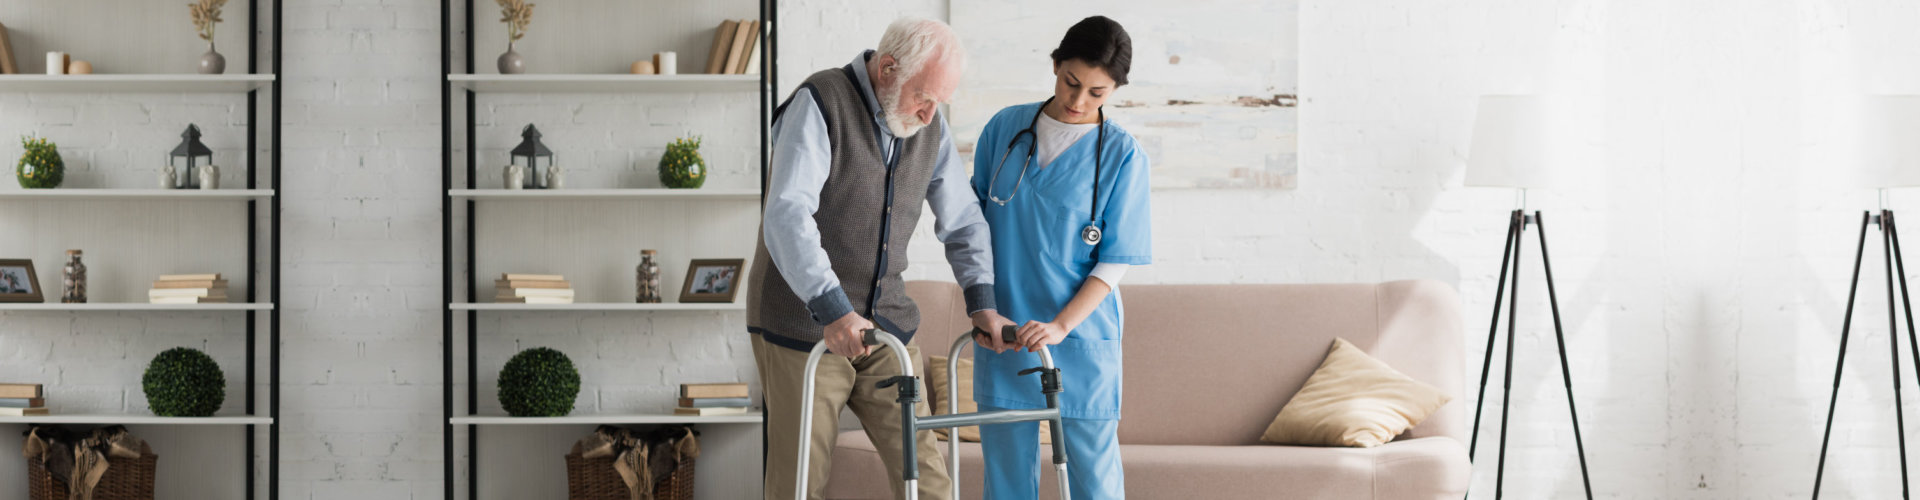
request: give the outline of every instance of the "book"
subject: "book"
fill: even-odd
[[[503,273],[501,279],[509,281],[565,281],[564,277],[560,275],[544,274],[529,274]]]
[[[720,74],[724,73],[723,69],[738,22],[733,20],[723,20],[716,30],[716,34],[711,47],[710,56],[705,73],[710,74]]]
[[[745,407],[724,407],[690,408],[681,407],[675,409],[675,415],[684,416],[719,416],[742,415],[746,414],[749,409]]]
[[[734,69],[742,66],[745,53],[745,47],[749,42],[748,38],[752,33],[752,21],[743,19],[737,29],[729,50],[729,54],[723,67],[722,71],[729,74],[735,73]]]
[[[496,297],[495,302],[500,303],[548,304],[570,304],[575,302],[572,297],[537,297]]]
[[[749,398],[747,383],[713,383],[711,384],[682,384],[680,394],[681,398]]]
[[[0,407],[0,416],[42,416],[50,414],[48,409],[43,407],[29,408],[12,408]]]
[[[157,278],[157,281],[197,281],[222,280],[222,275],[216,272],[211,274],[184,274],[162,275]]]
[[[678,407],[691,408],[732,407],[749,407],[752,405],[750,398],[679,398]]]
[[[24,408],[45,407],[45,398],[0,398],[0,408]]]
[[[150,297],[149,303],[154,304],[195,304],[218,303],[228,303],[227,298],[223,296],[219,297],[201,297],[183,296],[181,297]]]
[[[222,279],[220,280],[158,280],[153,282],[153,288],[157,289],[204,288],[226,288],[228,284],[227,280]]]
[[[0,383],[0,398],[44,398],[43,388],[41,384],[9,383]]]
[[[226,297],[226,288],[166,288],[164,289],[153,289],[149,291],[149,298],[172,297]]]
[[[0,73],[9,74],[15,74],[19,73],[16,60],[14,56],[9,36],[4,24],[0,24]]]
[[[763,43],[757,40],[754,46],[750,49],[744,74],[755,75],[760,74],[760,64],[761,52],[760,47]],[[758,30],[761,38],[766,34],[771,32],[771,28],[768,21],[761,21],[762,27]]]
[[[527,288],[565,289],[570,288],[570,282],[563,280],[542,281],[524,280],[516,281],[515,280],[496,280],[496,288],[510,288],[514,289]]]
[[[757,47],[759,40],[761,23],[758,20],[746,22],[749,30],[748,35],[743,42],[743,52],[737,65],[729,73],[736,74],[745,74],[750,60],[753,53],[757,52]]]
[[[500,298],[525,297],[559,297],[570,298],[574,297],[574,291],[569,289],[522,288],[524,289],[500,289],[496,296]]]

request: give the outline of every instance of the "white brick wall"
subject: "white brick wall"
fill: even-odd
[[[431,1],[291,0],[286,2],[285,114],[284,251],[286,280],[283,286],[284,325],[282,499],[376,499],[441,498],[440,305],[439,4]]]
[[[1287,192],[1155,192],[1157,264],[1131,272],[1129,282],[1318,282],[1429,278],[1459,285],[1469,333],[1470,384],[1476,380],[1508,193],[1459,187],[1476,95],[1488,93],[1562,91],[1589,94],[1602,144],[1600,166],[1574,174],[1576,189],[1534,193],[1532,205],[1549,213],[1559,290],[1596,492],[1604,498],[1799,498],[1809,495],[1859,210],[1872,207],[1870,195],[1831,183],[1840,116],[1832,99],[1858,92],[1914,92],[1920,81],[1913,65],[1920,5],[1883,1],[1526,2],[1486,0],[1446,2],[1306,1],[1302,8],[1301,189]],[[283,451],[283,498],[439,498],[439,408],[437,3],[417,0],[291,0],[287,2]],[[123,387],[122,358],[143,358],[159,347],[241,330],[237,319],[188,315],[68,315],[0,314],[0,376],[62,383],[76,408],[136,408],[141,396]],[[96,95],[0,98],[0,137],[64,126],[73,182],[145,186],[148,143],[168,138],[186,116],[207,127],[235,127],[245,107],[198,97],[147,102]],[[1825,493],[1831,497],[1887,498],[1896,488],[1881,270],[1867,265]],[[1517,498],[1571,498],[1580,494],[1539,274],[1529,270],[1524,282],[1507,492]],[[813,69],[842,65],[899,13],[945,18],[945,3],[792,1],[782,5],[786,88]],[[579,350],[608,347],[660,356],[620,360],[711,359],[699,367],[751,366],[739,341],[644,333],[738,322],[737,315],[660,316],[643,328],[617,316],[585,315],[525,337],[570,342]],[[582,403],[617,410],[646,397],[648,379],[603,386]],[[560,117],[568,126],[620,134],[634,118],[585,112]],[[923,230],[912,275],[937,279],[949,276]],[[62,242],[18,248],[42,262],[43,282]],[[962,32],[963,36],[1033,37],[1044,46],[1057,34]],[[231,374],[239,371],[239,355],[214,349]],[[659,373],[660,377],[738,375],[723,369],[715,373]],[[1491,488],[1490,469],[1476,473],[1476,489]],[[76,371],[98,364],[113,381]],[[617,177],[622,158],[611,158],[604,175]]]

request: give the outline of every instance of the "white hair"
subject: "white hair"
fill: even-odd
[[[929,64],[936,61],[955,72],[963,72],[966,66],[965,53],[956,34],[944,23],[929,19],[914,17],[902,17],[892,22],[885,32],[876,50],[876,54],[892,56],[898,62],[897,81],[909,80]]]

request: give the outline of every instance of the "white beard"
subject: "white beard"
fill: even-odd
[[[929,124],[926,123],[916,123],[917,119],[911,115],[901,114],[898,111],[904,85],[904,78],[900,82],[884,90],[879,97],[886,126],[895,137],[902,138],[909,138]]]

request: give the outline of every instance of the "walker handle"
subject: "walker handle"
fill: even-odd
[[[1011,343],[1016,342],[1018,327],[1009,325],[1002,328],[1002,342],[1007,343]],[[986,335],[988,333],[976,327],[971,332],[972,335]]]
[[[882,332],[876,328],[863,330],[862,344],[866,346],[874,346],[881,345],[882,341],[876,336]]]

